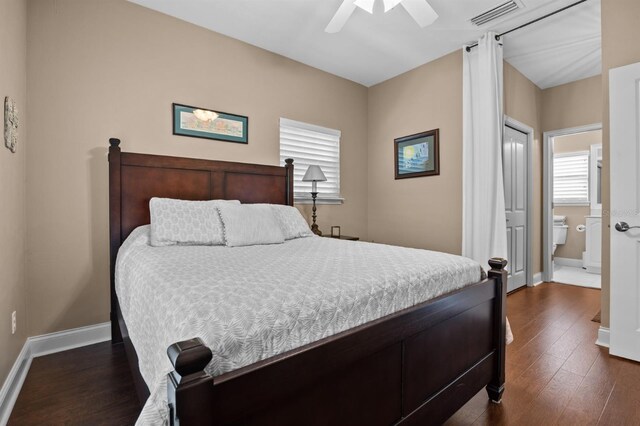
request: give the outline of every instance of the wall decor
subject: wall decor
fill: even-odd
[[[5,97],[4,110],[4,132],[5,146],[13,153],[15,153],[18,140],[18,127],[19,123],[18,112],[15,101],[8,96]]]
[[[439,129],[435,129],[424,132],[395,139],[394,144],[395,174],[395,179],[408,178],[426,176],[439,175]]]
[[[179,135],[248,144],[248,117],[201,108],[172,103],[173,121],[173,135]]]

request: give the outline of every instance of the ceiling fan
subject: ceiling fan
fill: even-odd
[[[433,23],[438,17],[438,15],[426,0],[383,0],[385,13],[397,6],[401,4],[405,9],[413,18],[417,22],[419,26],[423,28]],[[369,13],[373,13],[375,0],[344,0],[334,16],[325,29],[326,33],[336,33],[341,30],[357,7],[359,7]]]

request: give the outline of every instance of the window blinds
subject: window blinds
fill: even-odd
[[[317,182],[318,199],[340,199],[340,131],[292,120],[280,118],[280,161],[283,165],[286,158],[294,158],[294,194],[297,199],[310,198],[312,183],[301,181],[309,165],[319,165],[327,178],[327,182]]]
[[[553,186],[554,204],[589,204],[589,152],[580,152],[578,153],[562,154],[554,155]]]

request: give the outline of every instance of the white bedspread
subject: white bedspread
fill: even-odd
[[[280,244],[232,248],[221,246],[187,246],[153,247],[148,245],[148,225],[135,230],[120,248],[116,268],[116,288],[122,312],[139,358],[140,370],[151,392],[137,424],[161,424],[167,421],[166,400],[166,374],[173,369],[166,354],[167,347],[174,342],[199,337],[213,350],[213,359],[207,368],[208,373],[216,376],[321,339],[409,307],[480,280],[481,269],[479,264],[469,259],[444,253],[385,245],[317,237],[300,238]]]

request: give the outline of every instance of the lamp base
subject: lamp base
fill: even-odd
[[[317,195],[318,193],[314,191],[315,192],[311,192],[313,202],[312,213],[312,222],[311,229],[313,233],[317,235],[322,236],[322,232],[320,231],[316,222],[317,215],[316,214],[317,209],[316,208],[316,201]]]

